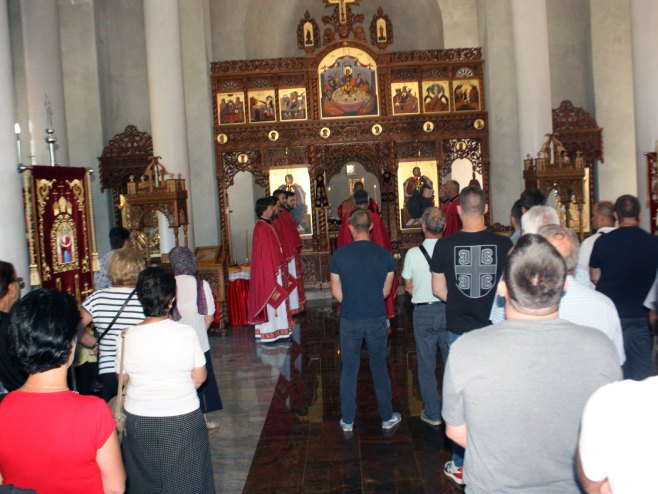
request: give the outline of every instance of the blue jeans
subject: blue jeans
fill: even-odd
[[[464,448],[453,442],[452,443],[452,460],[455,467],[463,467],[464,459],[464,454],[465,452]],[[449,347],[462,335],[454,333],[448,331],[448,343]]]
[[[436,363],[437,345],[439,349],[445,366],[448,350],[448,332],[446,327],[445,310],[445,303],[435,303],[435,304],[415,306],[413,313],[413,328],[417,354],[418,370],[418,379],[424,406],[425,415],[432,420],[439,420],[441,416],[441,400],[439,396],[436,375]]]
[[[626,360],[623,366],[624,379],[643,380],[648,377],[655,375],[655,371],[652,354],[653,348],[653,338],[646,318],[620,318],[623,334],[624,349],[626,354]]]
[[[391,419],[393,415],[391,383],[387,367],[387,347],[388,337],[386,315],[376,318],[357,320],[340,319],[340,339],[342,367],[340,382],[340,391],[342,420],[348,424],[354,423],[356,411],[356,398],[357,382],[361,359],[360,354],[362,343],[365,338],[368,352],[370,368],[380,416],[382,421]]]

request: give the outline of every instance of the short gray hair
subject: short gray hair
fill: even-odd
[[[578,264],[579,249],[580,243],[578,238],[573,230],[554,224],[540,226],[538,233],[552,244],[560,254],[565,262],[568,274],[574,272]]]
[[[555,208],[548,206],[542,206],[538,205],[532,207],[523,214],[521,221],[522,230],[523,234],[536,234],[541,226],[549,224],[560,224],[559,216]]]
[[[434,235],[439,235],[443,232],[445,225],[445,218],[443,214],[439,208],[432,206],[426,208],[423,213],[421,217],[421,221],[425,226],[428,232]]]

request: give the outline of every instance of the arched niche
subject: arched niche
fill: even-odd
[[[470,159],[466,158],[459,158],[452,162],[449,172],[445,176],[444,183],[449,180],[454,180],[458,182],[461,188],[467,187],[472,180],[476,180],[480,186],[482,186],[483,180],[480,172]]]
[[[329,182],[327,191],[331,217],[337,217],[337,208],[346,200],[352,197],[352,189],[355,182],[363,182],[364,188],[371,198],[379,204],[381,203],[381,185],[377,177],[366,169],[360,161],[352,160],[344,164],[338,173],[332,176]]]
[[[252,173],[248,171],[239,171],[233,178],[233,182],[227,189],[227,214],[229,238],[230,263],[244,263],[251,256],[251,238],[256,220],[254,206],[257,199],[266,196],[266,189],[255,181]]]

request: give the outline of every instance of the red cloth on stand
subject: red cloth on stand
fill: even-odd
[[[461,220],[458,213],[457,208],[459,204],[459,196],[447,201],[440,206],[445,218],[445,226],[443,234],[443,238],[461,230],[462,226]]]
[[[273,225],[262,219],[258,219],[253,233],[252,250],[251,275],[248,302],[248,323],[256,325],[267,321],[266,305],[278,306],[281,298],[286,289],[277,283],[277,275],[280,269],[285,275],[287,270],[280,239]]]
[[[248,301],[250,281],[246,279],[237,279],[229,282],[227,295],[229,323],[232,326],[248,325]],[[219,311],[216,312],[216,316],[219,312]]]
[[[393,252],[390,236],[380,216],[376,213],[369,211],[372,222],[372,227],[369,234],[370,240],[383,247],[392,254]],[[388,319],[395,317],[395,298],[397,295],[398,282],[397,275],[395,273],[391,290],[385,301]],[[348,219],[346,216],[341,223],[337,239],[337,247],[340,248],[352,242],[352,237],[348,227]]]

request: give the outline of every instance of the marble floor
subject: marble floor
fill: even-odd
[[[230,327],[227,336],[212,338],[213,360],[225,409],[211,415],[221,423],[220,429],[210,434],[217,493],[339,493],[389,493],[457,493],[463,490],[442,475],[442,464],[450,458],[449,442],[445,438],[443,427],[432,427],[419,420],[422,407],[416,374],[416,355],[411,323],[411,309],[406,297],[399,297],[399,316],[394,321],[390,344],[389,372],[392,380],[394,409],[402,414],[402,424],[388,433],[382,432],[366,357],[362,360],[358,392],[358,417],[352,434],[344,435],[339,425],[340,412],[339,393],[340,355],[337,314],[330,300],[309,301],[306,313],[299,318],[291,342],[271,346],[254,341],[252,327]],[[441,383],[441,366],[437,371]]]

